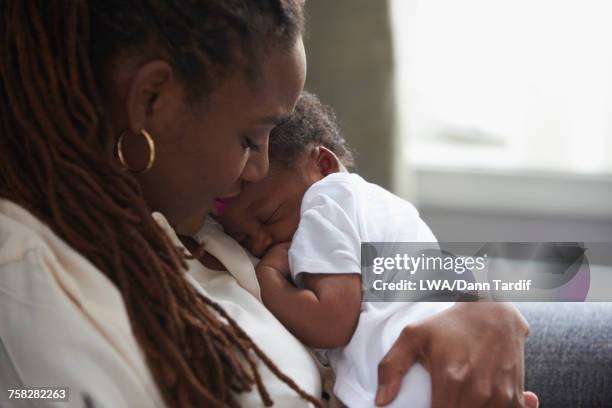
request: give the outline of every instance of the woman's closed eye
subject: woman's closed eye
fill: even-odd
[[[255,143],[250,137],[246,136],[244,138],[243,144],[243,148],[251,150],[255,152],[260,152],[261,150],[262,145],[260,144]]]
[[[269,137],[272,127],[268,126],[262,127],[256,127],[252,129],[242,132],[242,143],[244,150],[248,149],[254,152],[258,153],[264,149],[268,142]]]

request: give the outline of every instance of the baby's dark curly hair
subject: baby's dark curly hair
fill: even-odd
[[[269,143],[269,157],[272,165],[279,165],[285,168],[293,168],[299,156],[311,145],[320,145],[326,147],[334,153],[345,167],[350,168],[354,167],[354,158],[336,122],[336,116],[331,107],[322,103],[317,96],[304,90],[300,97],[293,113],[271,131]]]

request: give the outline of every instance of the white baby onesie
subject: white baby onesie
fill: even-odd
[[[340,172],[329,175],[309,188],[302,201],[300,222],[289,251],[289,260],[292,277],[297,286],[302,286],[301,273],[361,273],[361,242],[436,242],[436,238],[421,218],[413,205],[377,185],[366,182],[360,175]],[[362,302],[359,320],[356,330],[348,345],[327,351],[327,357],[336,374],[334,394],[350,408],[373,407],[377,384],[377,366],[406,325],[422,320],[450,307],[453,303],[431,302]],[[421,364],[415,364],[404,377],[400,393],[390,407],[428,408],[431,404],[431,380],[429,374]]]

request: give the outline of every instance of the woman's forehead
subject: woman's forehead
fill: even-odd
[[[252,85],[253,95],[256,99],[254,107],[259,115],[258,121],[268,117],[273,118],[276,122],[291,113],[304,86],[306,71],[306,62],[302,40],[299,38],[291,49],[280,47],[270,47],[263,58],[261,64],[261,73]]]

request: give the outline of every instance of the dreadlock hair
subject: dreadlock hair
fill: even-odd
[[[321,145],[332,151],[346,168],[352,168],[354,164],[354,158],[342,134],[336,121],[336,116],[332,108],[322,103],[316,95],[303,91],[292,114],[282,121],[271,131],[269,143],[269,157],[271,165],[278,165],[287,169],[294,168],[300,155],[305,152],[309,145]]]
[[[255,59],[264,42],[288,46],[300,35],[303,23],[301,0],[109,0],[88,2],[84,0],[0,0],[0,157],[0,196],[27,208],[70,245],[107,275],[121,292],[135,335],[166,404],[173,407],[207,406],[214,407],[238,406],[236,393],[249,391],[255,383],[265,405],[273,404],[258,373],[257,358],[303,398],[318,406],[321,402],[303,391],[278,369],[227,313],[212,300],[198,293],[185,278],[186,255],[175,246],[154,220],[134,176],[120,169],[112,157],[118,135],[112,130],[100,96],[100,73],[115,57],[153,45],[172,64],[195,98],[203,99],[227,75],[238,67],[257,66]],[[258,73],[252,68],[248,73],[252,76]]]

